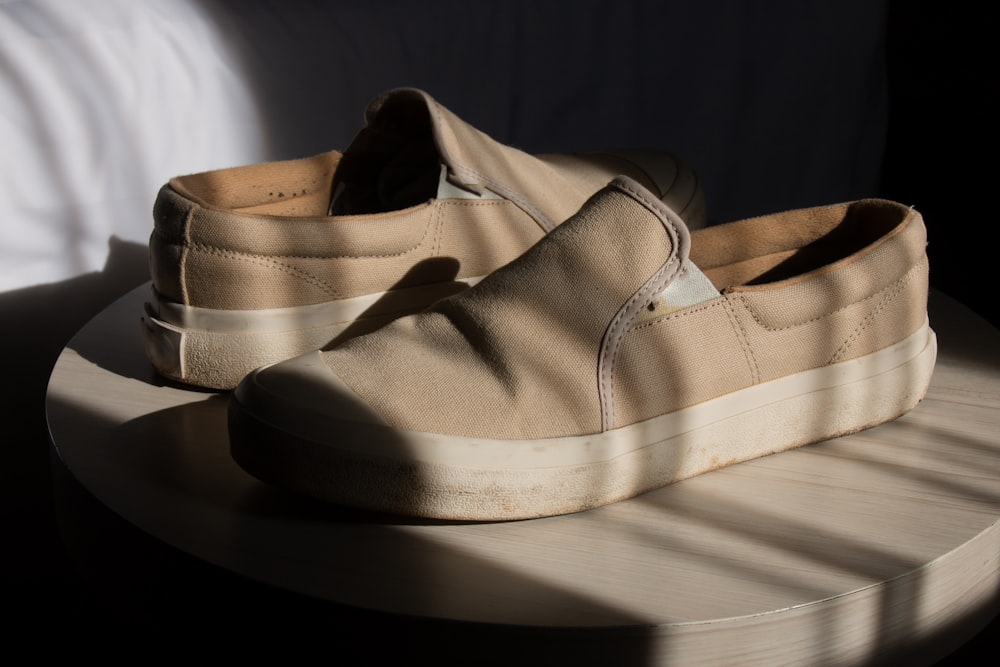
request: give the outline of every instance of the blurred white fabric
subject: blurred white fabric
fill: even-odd
[[[263,154],[257,114],[240,63],[225,46],[225,38],[197,2],[170,0],[45,1],[7,2],[0,9],[0,61],[4,77],[0,89],[0,143],[4,153],[0,183],[0,291],[69,278],[104,266],[110,236],[146,244],[149,235],[151,202],[159,186],[172,174],[256,160]]]
[[[468,121],[502,141],[533,151],[611,148],[659,148],[676,152],[700,173],[715,221],[875,194],[885,136],[886,90],[883,63],[885,0],[825,3],[674,0],[667,2],[580,0],[415,3],[398,0],[363,3],[335,0],[7,0],[0,9],[0,291],[64,280],[103,268],[111,239],[147,244],[155,191],[172,175],[269,159],[300,157],[344,146],[361,124],[364,104],[376,94],[402,84],[424,88]]]

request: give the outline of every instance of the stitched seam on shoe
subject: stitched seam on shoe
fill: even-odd
[[[629,327],[625,326],[619,327],[619,323],[627,316],[632,320],[638,311],[634,307],[636,303],[649,298],[651,293],[657,293],[684,269],[684,258],[682,254],[681,232],[668,217],[664,216],[659,209],[645,193],[639,192],[620,182],[615,186],[639,200],[663,225],[673,245],[670,257],[626,302],[619,310],[607,328],[606,338],[599,354],[598,371],[599,394],[602,410],[602,432],[615,427],[615,377],[618,352]]]
[[[214,251],[239,254],[252,257],[267,258],[306,259],[338,259],[347,260],[380,259],[405,256],[421,247],[425,242],[430,234],[430,230],[433,224],[424,225],[424,232],[420,239],[412,246],[400,252],[374,255],[299,254],[285,255],[270,255],[230,249],[192,240],[188,240],[187,244],[194,248],[205,251]]]
[[[723,307],[736,335],[744,355],[745,360],[750,371],[752,384],[758,384],[760,376],[758,363],[749,342],[746,330],[735,315],[731,300],[724,298],[720,300],[716,300],[709,304],[688,308],[684,310],[664,315],[652,320],[648,320],[629,328],[629,333],[656,326],[665,323],[719,307]]]
[[[455,171],[470,176],[486,184],[494,191],[528,212],[545,231],[549,231],[555,227],[556,223],[528,200],[523,195],[490,177],[458,161],[449,151],[449,160],[455,167]],[[440,104],[435,102],[431,110],[437,120],[437,125],[444,125]]]
[[[439,253],[440,243],[442,235],[444,215],[444,205],[436,206],[436,213],[434,219],[434,223],[435,231],[431,249],[430,257],[437,257]]]
[[[439,255],[440,251],[440,244],[444,234],[444,229],[445,207],[493,207],[502,206],[511,202],[507,200],[474,201],[466,200],[437,200],[440,205],[436,207],[437,211],[434,222],[435,228],[434,240],[432,246],[431,256],[435,257]]]
[[[342,293],[333,287],[330,283],[319,278],[313,274],[302,270],[288,264],[263,256],[222,249],[198,244],[191,244],[192,248],[205,252],[210,255],[234,259],[262,266],[274,268],[287,274],[298,278],[332,296],[338,298],[342,298]]]
[[[740,320],[735,311],[735,307],[730,298],[724,297],[727,314],[733,327],[736,332],[751,372],[751,382],[755,385],[760,382],[761,375],[758,362],[749,341],[749,337],[745,327]]]
[[[182,241],[181,246],[180,265],[178,275],[180,286],[182,302],[186,304],[192,303],[188,286],[187,276],[188,270],[187,266],[189,258],[191,241],[190,236],[191,224],[194,212],[198,207],[192,205],[186,213],[181,234]]]
[[[527,212],[546,231],[551,231],[557,224],[547,215],[518,192],[498,181],[472,168],[462,165],[459,170],[474,177],[487,185],[491,189]]]
[[[497,206],[501,206],[505,204],[514,203],[506,199],[473,200],[452,199],[445,200],[437,200],[450,206],[480,207]]]
[[[757,360],[749,343],[749,339],[745,328],[739,321],[735,314],[731,300],[724,297],[707,304],[700,305],[664,315],[652,320],[645,321],[630,328],[628,332],[633,332],[706,311],[719,307],[723,307],[738,338],[751,374],[751,379],[754,384],[758,383],[760,375]]]
[[[834,310],[809,319],[793,323],[780,327],[772,327],[767,324],[744,294],[738,294],[751,317],[763,328],[768,331],[773,332],[784,331],[795,327],[813,323],[843,311],[852,306],[863,303],[867,301],[879,298],[885,290],[891,288],[894,283],[860,300],[846,304]],[[907,273],[913,270],[912,267]],[[900,279],[905,279],[905,275]]]
[[[898,280],[876,294],[882,296],[881,300],[869,314],[865,316],[861,322],[837,350],[828,362],[832,364],[842,360],[847,351],[865,330],[869,328],[880,313],[901,293],[912,279],[918,269],[922,266],[922,262],[912,268]]]
[[[608,375],[605,392],[606,398],[602,407],[602,432],[614,427],[615,411],[614,407],[615,395],[615,377],[617,357],[620,346],[629,327],[625,326],[619,328],[619,324],[634,304],[649,293],[647,286],[653,283],[658,283],[671,267],[679,262],[668,260],[621,308],[608,326],[608,331],[612,334],[604,346],[604,354],[601,354],[598,372],[604,386],[603,378],[606,372]]]
[[[644,321],[631,327],[629,331],[637,331],[644,328],[657,325],[673,319],[679,319],[691,315],[706,311],[717,307],[723,305],[721,301],[716,300],[707,304],[701,304],[681,310],[664,314],[656,318]]]

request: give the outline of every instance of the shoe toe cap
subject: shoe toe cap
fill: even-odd
[[[247,376],[234,391],[233,398],[243,410],[258,420],[296,436],[320,443],[330,436],[331,430],[344,423],[385,425],[385,421],[349,388],[324,362],[321,352],[315,351],[258,369]]]

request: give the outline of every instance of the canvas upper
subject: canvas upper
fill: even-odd
[[[513,259],[578,210],[587,198],[620,174],[630,175],[664,199],[694,226],[705,225],[705,197],[692,170],[674,155],[661,151],[620,151],[535,155],[501,144],[465,122],[420,89],[394,89],[375,99],[366,110],[364,127],[345,151],[331,151],[307,158],[224,169],[172,178],[157,194],[150,245],[151,295],[146,307],[144,332],[147,352],[156,369],[169,378],[213,388],[229,389],[252,368],[313,349],[376,327],[463,288]]]
[[[600,506],[721,466],[866,428],[904,414],[924,396],[935,360],[934,336],[927,323],[928,269],[925,226],[919,212],[894,202],[873,199],[792,211],[689,231],[683,220],[640,183],[623,176],[591,198],[578,213],[522,255],[466,291],[370,334],[254,372],[238,387],[231,401],[231,443],[236,460],[258,478],[302,493],[363,508],[443,518],[489,520],[550,515]]]

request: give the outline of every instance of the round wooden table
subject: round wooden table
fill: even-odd
[[[571,515],[507,523],[447,523],[362,513],[291,496],[247,476],[229,457],[226,424],[227,394],[172,385],[155,375],[142,352],[139,319],[148,285],[133,290],[92,319],[66,346],[53,368],[45,402],[52,441],[62,465],[102,504],[147,534],[201,560],[269,586],[350,607],[458,623],[462,627],[519,627],[536,639],[551,636],[604,637],[622,644],[639,643],[644,664],[719,665],[870,665],[907,658],[907,664],[931,664],[973,635],[997,611],[1000,569],[1000,332],[948,297],[934,291],[929,314],[939,342],[938,363],[928,397],[906,416],[868,431],[721,469],[611,506]]]

